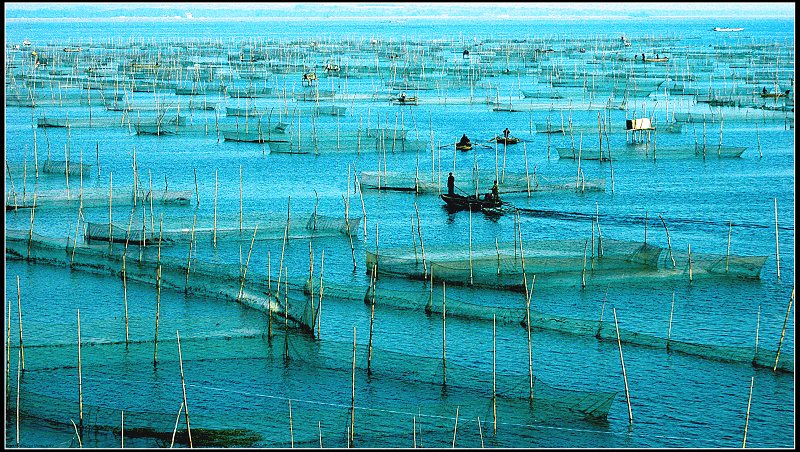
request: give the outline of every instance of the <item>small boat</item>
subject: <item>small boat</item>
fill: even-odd
[[[415,96],[411,96],[413,97],[398,97],[391,100],[393,104],[406,105],[417,105],[418,98]]]
[[[508,145],[512,144],[516,144],[522,141],[522,140],[516,137],[509,136],[508,138],[503,137],[499,136],[497,136],[492,139],[489,141],[494,141],[500,144],[504,144]]]
[[[644,58],[643,62],[668,62],[668,57],[659,57],[657,58]]]
[[[735,28],[715,27],[711,30],[717,32],[737,32],[742,31],[745,29],[741,27]]]
[[[762,98],[778,98],[785,97],[786,93],[779,92],[771,93],[767,92],[767,93],[762,92],[761,95]]]
[[[447,208],[454,210],[461,210],[468,209],[472,210],[495,209],[503,206],[503,201],[490,199],[492,197],[487,194],[484,198],[480,198],[474,195],[465,196],[457,194],[439,194],[440,198],[445,202]]]
[[[468,151],[473,149],[473,146],[471,142],[470,142],[463,144],[457,143],[456,145],[456,149],[460,151]]]

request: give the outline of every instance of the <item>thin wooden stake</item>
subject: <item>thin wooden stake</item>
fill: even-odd
[[[452,448],[455,448],[456,438],[458,422],[459,406],[457,406],[456,414],[455,419],[454,432],[453,437]]]
[[[216,247],[216,240],[217,232],[216,234],[217,216],[217,208],[218,186],[218,173],[219,172],[215,171],[215,185],[214,206],[213,229],[213,246]]]
[[[746,448],[746,443],[747,433],[749,421],[749,417],[751,404],[753,387],[754,383],[754,377],[751,377],[751,382],[749,395],[746,416],[743,439],[742,448]]]
[[[79,448],[82,448],[82,444],[81,437],[78,431],[78,428],[72,419],[69,420],[72,422],[72,423],[75,430],[75,433],[79,443]]]
[[[777,198],[774,198],[775,214],[775,229],[776,251],[776,260],[777,276],[780,280],[780,261],[779,252],[778,219],[778,215]]]
[[[446,347],[446,285],[445,281],[442,281],[442,319],[443,347],[442,354],[443,376],[443,386],[447,386],[447,370]]]
[[[794,288],[793,288],[788,306],[786,315],[779,343],[778,349],[776,355],[775,363],[772,371],[776,371],[778,364],[781,351],[782,345],[785,335],[788,319],[791,309],[794,297]]]
[[[81,310],[77,309],[77,318],[78,348],[78,378],[79,400],[79,423],[81,426],[81,430],[83,427],[83,408],[82,385],[81,355],[81,347],[80,324],[80,311]]]
[[[179,358],[182,389],[183,401],[185,420],[187,428],[187,432],[189,443],[189,447],[193,448],[190,425],[190,420],[188,410],[185,381],[184,373],[183,369],[181,348],[180,343],[179,332],[180,331],[176,330],[176,335],[178,348]]]
[[[351,410],[351,416],[349,430],[349,443],[351,447],[353,446],[354,430],[354,416],[355,384],[356,355],[356,328],[354,325],[353,355],[352,376]]]
[[[294,444],[293,425],[292,413],[291,404],[291,399],[288,400],[289,412],[289,420],[290,440],[291,448],[294,448]]]
[[[493,429],[495,436],[497,431],[497,420],[496,387],[496,314],[493,314],[493,384],[492,401],[493,418],[494,420],[493,425]]]
[[[20,354],[21,370],[24,371],[24,358],[23,335],[22,321],[21,306],[21,296],[20,283],[19,276],[17,276],[18,300],[18,308],[19,326],[19,330]]]
[[[179,424],[181,413],[182,415],[184,405],[181,403],[178,414],[177,414],[174,428],[170,445],[170,448],[172,448],[174,444],[174,441],[176,436],[177,430]]]
[[[633,422],[629,391],[626,372],[622,350],[618,324],[616,313],[616,309],[613,307],[613,311],[618,342],[618,345],[620,353],[620,358],[625,386],[626,402],[627,400],[629,419],[629,423]]]

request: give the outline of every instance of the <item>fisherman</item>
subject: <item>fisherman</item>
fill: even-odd
[[[763,87],[762,92],[762,94],[766,95],[768,92],[766,87]]]
[[[405,92],[401,92],[399,99],[401,102],[405,102],[406,100],[406,96]]]
[[[646,54],[642,53],[642,58],[643,62],[645,59],[645,55]]]
[[[510,130],[507,128],[505,128],[503,132],[504,136],[505,139],[508,140],[510,136]]]
[[[499,202],[499,189],[498,184],[496,179],[491,189],[492,199],[495,202]]]
[[[466,134],[463,134],[458,144],[459,145],[469,145],[470,143],[470,141]]]
[[[454,177],[452,173],[450,171],[447,182],[448,195],[453,196],[454,194]]]

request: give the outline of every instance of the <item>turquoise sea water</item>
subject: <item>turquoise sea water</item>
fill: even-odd
[[[491,318],[447,317],[447,390],[442,389],[442,322],[440,316],[376,303],[372,333],[372,376],[366,372],[371,309],[359,300],[335,298],[333,287],[351,287],[354,293],[366,292],[365,251],[374,250],[377,226],[380,248],[411,247],[418,210],[425,248],[456,248],[514,242],[514,217],[446,212],[434,194],[364,190],[365,231],[360,224],[352,246],[345,235],[313,239],[315,278],[325,250],[324,279],[332,288],[322,308],[318,341],[294,330],[267,339],[267,314],[238,303],[166,288],[160,293],[158,367],[152,361],[157,292],[152,284],[128,281],[125,292],[118,276],[6,259],[6,313],[10,312],[9,406],[15,407],[18,340],[17,281],[19,277],[26,370],[22,373],[19,434],[13,407],[6,415],[6,446],[55,447],[77,444],[70,418],[78,423],[77,308],[81,316],[84,446],[119,447],[120,437],[92,425],[115,425],[125,411],[127,447],[164,445],[151,438],[132,438],[130,426],[149,423],[170,434],[183,399],[175,331],[179,331],[192,429],[239,428],[258,433],[257,447],[305,446],[346,447],[352,396],[355,400],[354,443],[359,447],[450,447],[457,421],[457,447],[741,447],[747,421],[747,447],[794,448],[794,374],[623,342],[625,380],[617,342],[533,327],[532,366],[536,379],[553,388],[616,393],[606,419],[598,421],[530,407],[526,399],[499,397],[496,433],[493,429],[491,373],[503,374],[498,394],[527,393],[528,353],[526,330],[517,323],[497,323],[495,343]],[[397,120],[410,138],[428,144],[421,152],[356,153],[276,154],[265,144],[222,141],[214,133],[168,136],[137,135],[127,127],[36,129],[37,158],[78,159],[92,165],[81,184],[101,191],[132,185],[133,148],[142,180],[157,189],[198,191],[199,205],[155,207],[154,223],[191,225],[191,217],[210,219],[215,211],[236,226],[241,205],[244,218],[283,217],[290,201],[292,221],[302,221],[313,212],[343,217],[343,196],[351,195],[350,215],[361,215],[361,201],[348,184],[348,171],[399,171],[438,181],[456,166],[457,185],[468,179],[475,162],[484,173],[536,171],[543,178],[574,180],[579,164],[587,179],[605,178],[605,191],[513,193],[503,198],[524,210],[519,220],[524,241],[588,239],[592,231],[591,214],[600,213],[603,237],[642,242],[647,213],[647,242],[667,248],[667,237],[658,216],[664,217],[675,252],[726,254],[730,227],[730,254],[767,257],[758,279],[703,278],[587,285],[582,289],[579,275],[573,283],[534,290],[531,309],[556,317],[611,321],[614,307],[621,329],[695,344],[744,347],[777,350],[794,362],[794,305],[780,341],[794,282],[794,119],[766,120],[762,111],[750,109],[748,119],[683,125],[681,133],[657,135],[657,146],[666,149],[709,141],[711,157],[618,159],[608,162],[559,159],[555,147],[571,146],[572,136],[536,133],[535,124],[567,117],[576,125],[597,125],[597,110],[586,111],[584,95],[554,101],[555,111],[495,112],[484,102],[443,101],[470,98],[470,89],[419,91],[420,106],[391,106],[384,75],[347,80],[320,78],[319,88],[380,95],[376,100],[346,100],[347,115],[301,119],[302,130],[354,130],[368,119],[393,129]],[[794,60],[794,21],[742,19],[743,33],[714,33],[709,20],[476,21],[466,25],[427,21],[132,21],[6,22],[6,46],[29,39],[34,47],[141,42],[143,48],[182,40],[217,41],[237,52],[241,41],[288,41],[426,43],[433,40],[476,49],[506,40],[539,40],[556,50],[571,49],[563,68],[578,71],[585,63],[576,46],[606,59],[599,45],[624,35],[632,40],[631,54],[662,52],[678,58],[689,50],[770,45],[781,65]],[[33,154],[32,118],[53,115],[87,116],[87,107],[9,107],[5,109],[5,148],[8,165],[32,164]],[[283,249],[290,279],[308,277],[309,240],[291,239],[284,250],[279,236],[254,242],[249,274],[275,276]],[[518,90],[540,87],[547,81],[533,73],[486,77],[474,94],[476,99],[495,98],[524,106]],[[33,232],[67,242],[67,234],[74,238],[78,209],[74,202],[68,206],[36,209]],[[196,256],[201,261],[236,266],[247,259],[251,236],[243,233],[240,240],[198,240]],[[749,109],[709,107],[661,91],[628,102],[668,118],[665,104],[679,111],[717,111],[732,119]],[[494,145],[453,157],[451,148],[429,151],[464,134],[484,143],[507,126],[525,142],[526,161],[519,144],[495,151]],[[525,307],[522,293],[447,286],[447,296],[488,307]],[[733,87],[728,59],[709,60],[710,70],[699,75],[698,87]],[[378,285],[396,293],[426,294],[429,285],[381,275]],[[66,189],[63,176],[25,176],[26,200],[37,190]],[[5,228],[28,231],[31,221],[29,209],[6,212]],[[272,75],[266,85],[301,92],[300,73]],[[740,158],[714,158],[720,134],[725,145],[748,147]],[[108,223],[108,204],[82,210],[87,222]],[[162,248],[164,258],[186,259],[188,242]],[[174,93],[136,93],[136,102],[174,101]],[[189,124],[215,124],[214,112],[192,111]],[[113,205],[114,224],[128,221],[132,206]],[[125,347],[123,298],[127,297],[132,345]],[[587,151],[598,146],[594,134],[573,137]],[[632,112],[607,110],[613,124],[621,124]],[[244,107],[243,100],[213,96],[224,107]],[[95,108],[93,117],[119,119],[118,113]],[[354,385],[351,371],[353,334],[358,362]],[[775,201],[778,207],[779,279],[776,256]],[[282,99],[257,100],[259,107],[283,104]],[[286,340],[294,358],[287,363],[281,358]],[[17,196],[23,196],[22,177],[14,172]],[[68,180],[73,198],[81,182],[73,176]],[[453,51],[439,64],[451,64],[462,56]],[[615,134],[611,146],[625,147],[625,136]],[[324,56],[308,62],[322,72]],[[627,384],[633,422],[628,421]],[[6,201],[12,183],[6,171]],[[788,78],[779,86],[794,89]]]

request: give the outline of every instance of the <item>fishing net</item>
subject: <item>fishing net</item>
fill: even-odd
[[[399,287],[391,281],[380,281],[367,289],[329,282],[324,283],[324,298],[367,303],[374,301],[376,305],[412,311],[441,317],[444,309],[447,317],[490,322],[495,320],[504,324],[517,324],[527,329],[527,310],[522,300],[514,306],[502,305],[497,298],[492,305],[481,304],[471,297],[448,294],[445,299],[440,286],[433,288],[428,284],[415,290]],[[750,364],[756,367],[773,369],[778,352],[762,348],[713,344],[701,344],[672,338],[665,332],[664,336],[633,331],[620,326],[619,338],[622,343],[664,350],[671,353],[678,353],[716,361]],[[534,309],[530,309],[530,324],[533,331],[545,330],[608,341],[617,341],[617,331],[614,323],[602,317],[605,312],[604,307],[598,320],[575,318],[543,312]],[[793,373],[794,365],[792,353],[782,353],[778,362],[776,370]],[[315,279],[314,293],[319,293],[319,280]],[[306,294],[311,293],[310,282],[306,282]],[[534,286],[539,287],[538,275]]]
[[[133,245],[139,245],[144,238],[147,244],[154,245],[159,236],[164,243],[170,244],[195,240],[208,242],[215,240],[223,241],[280,240],[287,234],[287,239],[300,238],[329,237],[343,235],[351,235],[357,232],[362,216],[344,218],[313,213],[288,221],[288,231],[286,216],[251,212],[244,216],[226,214],[215,217],[181,217],[162,219],[160,222],[129,218],[130,227],[121,223],[112,225],[111,230],[108,223],[86,222],[85,236],[88,240],[101,241],[128,242]]]
[[[561,178],[555,179],[542,176],[535,171],[528,173],[503,172],[498,181],[499,194],[517,193],[573,191],[605,191],[605,179],[582,180],[577,185],[574,178]],[[362,188],[369,189],[403,191],[413,191],[417,193],[441,193],[443,186],[440,179],[432,181],[424,175],[397,172],[367,171],[362,171],[359,178]],[[456,186],[460,193],[473,194],[481,194],[487,191],[493,185],[494,175],[480,175],[477,181],[473,171],[470,180],[461,180]]]
[[[641,281],[661,281],[669,279],[687,279],[712,276],[729,277],[758,278],[766,256],[728,256],[702,253],[686,254],[647,243],[593,237],[585,239],[526,242],[523,250],[516,242],[491,245],[475,244],[465,250],[463,246],[444,245],[427,248],[425,254],[415,249],[397,248],[366,252],[366,265],[370,271],[375,265],[379,274],[426,280],[431,273],[438,279],[454,284],[524,291],[523,272],[530,276],[537,275],[537,284],[547,287],[581,285],[620,284]]]

